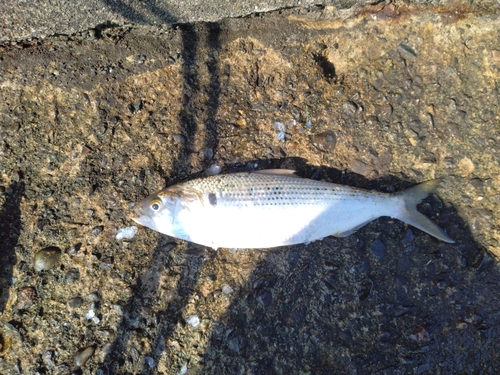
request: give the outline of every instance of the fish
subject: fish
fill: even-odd
[[[137,215],[133,220],[139,224],[166,235],[215,249],[220,248],[242,249],[269,248],[299,244],[307,244],[330,236],[347,237],[370,222],[382,216],[395,218],[415,227],[444,242],[455,243],[448,234],[424,215],[417,211],[416,205],[437,189],[440,179],[427,181],[398,193],[386,193],[298,177],[293,170],[281,169],[269,169],[259,171],[232,173],[199,178],[165,188],[140,201],[133,209]]]

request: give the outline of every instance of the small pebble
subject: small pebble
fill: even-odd
[[[274,128],[277,130],[278,134],[277,133],[278,140],[283,141],[285,138],[285,131],[286,129],[284,124],[280,122],[274,122]]]
[[[83,303],[83,299],[80,297],[75,297],[67,301],[67,303],[68,307],[73,308],[79,308]]]
[[[440,288],[444,288],[449,284],[445,281],[444,280],[437,282],[436,286],[437,285]]]
[[[48,247],[41,250],[36,253],[34,259],[34,267],[36,271],[48,270],[55,266],[59,261],[61,257],[61,250],[56,247]]]
[[[416,371],[416,374],[419,375],[423,374],[427,372],[431,369],[431,365],[428,363],[423,364],[419,365]]]
[[[403,244],[408,244],[414,241],[415,239],[415,237],[412,230],[410,229],[408,229],[406,233],[405,237],[402,241]]]
[[[266,307],[270,305],[272,301],[272,295],[270,292],[266,291],[256,299],[263,307]]]
[[[80,276],[80,272],[78,268],[70,268],[64,277],[63,282],[68,283],[70,283],[79,280]]]
[[[348,271],[349,273],[354,275],[357,274],[365,274],[369,272],[370,268],[370,266],[368,261],[365,257],[365,259],[363,259],[358,263],[352,266]]]
[[[106,257],[108,258],[104,258],[101,263],[100,266],[101,269],[110,270],[112,267],[114,262],[114,258],[112,257]]]
[[[358,287],[357,293],[360,301],[364,301],[365,300],[370,296],[373,289],[373,282],[371,279],[367,279],[361,283]]]
[[[123,310],[121,305],[117,304],[115,304],[114,303],[113,308],[117,313],[121,315],[123,314]]]
[[[114,346],[112,342],[107,342],[100,348],[99,355],[99,360],[101,363],[105,361],[108,356],[113,352]]]
[[[129,105],[129,108],[133,115],[134,113],[134,115],[138,112],[143,108],[143,104],[142,100],[137,100],[137,101]]]
[[[266,288],[271,288],[275,286],[278,280],[277,277],[271,275],[269,276],[264,276],[259,278],[255,281],[253,282],[252,287],[256,290]]]
[[[392,115],[393,109],[393,108],[390,104],[386,103],[379,108],[379,116],[382,118],[386,118]]]
[[[86,319],[89,320],[93,320],[94,322],[94,319],[96,316],[94,309],[96,304],[92,303],[90,308],[89,309],[86,314]]]
[[[356,104],[350,101],[346,101],[343,106],[344,113],[351,116],[355,114],[358,108]]]
[[[242,127],[246,127],[247,124],[245,119],[241,118],[242,119],[239,119],[235,122],[237,126],[244,128]]]
[[[398,51],[405,57],[417,58],[417,55],[414,50],[410,47],[406,45],[402,44],[399,44],[397,48],[398,48]]]
[[[486,254],[485,254],[481,262],[477,268],[477,272],[481,272],[487,269],[491,265],[495,263],[495,261],[490,257]]]
[[[33,303],[34,300],[36,299],[37,295],[36,289],[33,287],[25,287],[18,291],[17,296],[17,302],[16,307],[21,310],[29,308]]]
[[[212,164],[207,170],[206,172],[207,176],[211,176],[219,174],[222,168],[216,164]]]
[[[98,226],[94,228],[93,227],[92,232],[91,231],[93,237],[96,237],[103,231],[104,227],[102,226]]]
[[[182,375],[186,373],[187,371],[187,365],[183,365],[179,372],[178,371],[178,375]]]
[[[423,327],[419,327],[419,329],[408,337],[411,339],[418,342],[426,342],[430,341],[430,336],[428,332]]]
[[[172,136],[174,137],[173,138],[174,142],[181,144],[184,144],[186,141],[186,137],[184,135],[180,134],[176,134]]]
[[[154,359],[152,357],[146,356],[144,359],[145,363],[151,368],[154,368],[156,364],[155,363]]]
[[[376,239],[372,244],[370,248],[370,250],[378,259],[382,259],[385,254],[386,245],[379,239]]]
[[[224,285],[222,288],[222,293],[226,294],[230,294],[234,291],[233,290],[229,285]]]
[[[67,365],[63,363],[64,364],[59,365],[55,367],[53,373],[56,374],[67,374],[71,373],[70,370]],[[97,371],[96,374],[97,375]]]
[[[2,347],[0,349],[0,355],[1,357],[0,364],[2,363],[4,355],[11,346],[13,342],[14,337],[18,335],[19,334],[15,327],[13,326],[9,323],[4,323],[6,324],[0,325],[0,339],[2,343]],[[17,373],[21,373],[18,370]]]
[[[213,158],[214,153],[213,148],[208,147],[204,149],[202,153],[204,160],[209,160]]]
[[[129,226],[131,227],[127,227],[118,229],[116,236],[116,240],[131,239],[134,237],[138,230],[139,229],[135,226]]]
[[[361,161],[356,159],[351,162],[351,168],[352,172],[365,176],[369,175],[373,170],[373,168],[365,163]]]
[[[200,319],[195,315],[191,315],[193,316],[189,316],[186,321],[188,324],[195,328],[199,326],[200,324]]]
[[[70,255],[74,255],[81,249],[82,245],[82,243],[77,243],[77,244],[70,247],[67,251],[68,254]]]
[[[326,152],[331,152],[335,149],[336,143],[336,138],[335,134],[331,131],[326,131],[321,133],[320,133],[313,136],[312,141],[313,145],[321,151]]]
[[[231,338],[233,339],[229,340],[227,345],[229,349],[230,349],[236,353],[239,353],[240,351],[240,347],[238,337],[234,338]]]
[[[390,340],[391,336],[392,335],[388,332],[384,332],[380,334],[379,338],[381,342],[388,342]]]
[[[95,348],[92,346],[88,346],[90,347],[83,348],[78,350],[75,356],[75,365],[79,367],[84,366],[85,364],[95,352]]]
[[[460,173],[462,177],[466,177],[472,173],[475,167],[470,158],[464,157],[459,161],[457,165],[459,172]]]
[[[500,50],[491,50],[491,54],[493,61],[498,62],[500,62]]]

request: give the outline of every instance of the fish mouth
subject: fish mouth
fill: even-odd
[[[141,210],[140,207],[135,207],[133,210],[135,213],[136,214],[140,216],[144,216],[144,215]]]
[[[132,218],[132,220],[141,225],[149,228],[155,230],[157,230],[154,222],[150,217],[146,216],[143,215],[143,216]]]
[[[134,210],[135,214],[139,216],[130,218],[137,223],[144,226],[151,228],[154,227],[154,223],[152,219],[141,211],[140,207],[135,207]]]
[[[131,217],[131,219],[135,221],[137,223],[141,224],[140,220],[144,215],[140,210],[140,209],[136,207],[136,208],[133,209],[134,213],[139,217]]]
[[[143,217],[132,217],[131,219],[137,223],[141,225],[145,226],[145,221]]]

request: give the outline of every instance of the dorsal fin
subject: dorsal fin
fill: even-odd
[[[289,177],[294,178],[302,178],[294,173],[296,173],[296,171],[295,170],[285,169],[265,169],[267,170],[262,170],[251,172],[254,173],[263,174],[281,176]]]

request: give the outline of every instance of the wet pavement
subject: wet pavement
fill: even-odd
[[[436,7],[395,3],[340,10],[330,7],[300,8],[216,22],[157,26],[104,26],[83,32],[0,46],[0,242],[2,247],[0,318],[0,373],[47,374],[154,374],[449,374],[460,373],[495,374],[500,371],[499,222],[500,159],[499,138],[500,21],[493,5]],[[164,186],[212,173],[272,168],[295,168],[301,176],[387,192],[398,191],[428,179],[443,178],[440,190],[419,207],[457,242],[446,244],[396,220],[380,218],[347,238],[329,238],[311,244],[266,250],[207,249],[140,228],[134,238],[117,237],[118,230],[132,226],[132,204]]]

